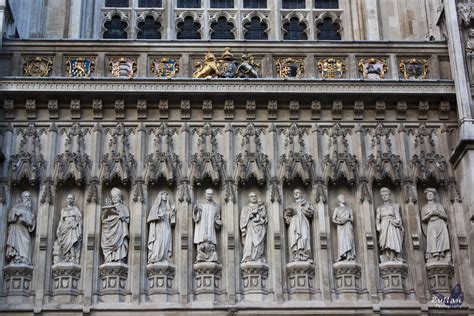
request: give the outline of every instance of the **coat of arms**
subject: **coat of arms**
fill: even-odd
[[[412,58],[413,59],[405,60],[401,60],[400,65],[400,70],[402,74],[404,79],[426,79],[429,69],[428,65],[428,61],[424,59],[420,59]]]
[[[329,58],[327,59],[323,59],[319,61],[317,65],[321,76],[321,78],[332,79],[339,79],[344,77],[345,69],[345,64],[343,60],[333,58]]]
[[[47,77],[52,69],[53,61],[53,57],[24,57],[24,63],[23,67],[24,75],[28,77]]]
[[[109,59],[109,71],[113,77],[126,78],[132,78],[136,74],[137,68],[137,62],[136,58],[124,57],[114,57]]]
[[[179,71],[179,64],[176,60],[168,58],[163,58],[161,59],[153,60],[151,64],[151,70],[156,78],[173,78]]]
[[[95,68],[95,63],[92,57],[66,57],[66,66],[67,76],[69,77],[86,78],[90,78]]]
[[[384,77],[387,72],[388,67],[385,59],[370,58],[366,60],[362,58],[359,63],[359,69],[364,79],[375,80],[384,79]]]

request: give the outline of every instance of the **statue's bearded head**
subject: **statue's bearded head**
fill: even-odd
[[[31,209],[32,204],[31,201],[31,196],[29,192],[27,191],[23,191],[21,195],[22,203],[26,208]]]

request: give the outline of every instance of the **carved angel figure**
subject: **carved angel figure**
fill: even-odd
[[[148,250],[148,263],[153,263],[171,260],[172,250],[172,230],[171,226],[175,224],[176,220],[176,209],[170,202],[168,193],[164,191],[158,193],[158,195],[155,200],[149,213],[147,221],[149,225]]]
[[[428,262],[433,261],[450,261],[450,245],[447,224],[447,213],[441,204],[437,200],[437,193],[435,188],[429,188],[424,191],[428,202],[422,208],[422,220],[427,226],[426,233],[427,241],[426,258]]]
[[[313,217],[314,210],[313,206],[305,200],[301,193],[301,190],[296,189],[293,191],[294,203],[284,209],[284,216],[285,222],[288,226],[288,238],[290,253],[290,261],[307,261],[312,262],[311,242],[310,235],[310,225],[309,218]]]

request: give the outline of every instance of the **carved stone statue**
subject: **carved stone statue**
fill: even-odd
[[[441,204],[437,200],[437,193],[435,188],[429,188],[425,190],[426,197],[428,202],[423,207],[421,212],[422,214],[422,220],[427,226],[426,233],[427,241],[426,258],[428,262],[435,261],[451,261],[449,236],[447,226],[447,213]]]
[[[290,261],[307,261],[312,262],[311,242],[310,235],[310,225],[309,218],[313,217],[314,210],[313,206],[302,197],[301,190],[296,189],[293,191],[294,203],[284,209],[284,215],[285,223],[289,225],[288,232],[288,237],[290,253]]]
[[[340,194],[338,197],[339,206],[337,206],[334,210],[332,221],[337,225],[338,255],[338,259],[335,261],[351,261],[355,260],[355,246],[352,221],[353,223],[353,213],[352,209],[347,207],[346,204],[344,195]]]
[[[106,205],[102,209],[102,213],[101,217],[102,221],[102,227],[101,246],[106,263],[113,262],[120,262],[126,260],[128,253],[128,245],[129,233],[128,229],[129,217],[129,208],[124,204],[121,190],[117,188],[113,188],[111,191],[112,201],[106,199]]]
[[[153,263],[167,261],[171,261],[172,247],[172,234],[171,225],[175,224],[176,209],[170,202],[168,193],[164,191],[161,191],[156,198],[149,213],[147,221],[149,225],[148,246],[148,264]]]
[[[6,258],[8,263],[12,264],[31,264],[31,234],[35,228],[35,216],[32,210],[31,194],[27,191],[21,193],[21,201],[13,206],[8,213],[8,235],[6,245]]]
[[[195,223],[194,242],[197,246],[197,251],[196,262],[216,262],[218,261],[216,249],[217,247],[217,240],[216,229],[220,228],[222,224],[220,217],[220,206],[213,201],[213,190],[208,188],[205,192],[206,200],[198,202],[193,209],[193,220]]]
[[[260,65],[256,63],[252,55],[243,54],[241,58],[241,62],[237,69],[237,73],[238,77],[243,78],[258,78],[260,77],[258,73],[257,68],[260,68]]]
[[[220,74],[216,60],[215,55],[209,52],[208,52],[205,57],[204,63],[202,65],[199,61],[195,64],[196,70],[193,74],[193,78],[213,78],[219,76]]]
[[[257,201],[257,197],[256,193],[252,192],[248,194],[249,200],[249,204],[243,207],[240,218],[240,227],[242,238],[242,242],[244,247],[243,251],[242,262],[253,261],[265,262],[264,254],[266,230],[268,221],[267,216],[266,209],[262,201]]]
[[[403,244],[403,233],[404,231],[400,214],[400,208],[399,204],[391,202],[391,194],[388,188],[383,187],[379,190],[383,201],[383,204],[376,209],[376,228],[379,235],[379,247],[382,254],[380,255],[381,262],[394,261],[399,261],[403,262],[402,256]]]
[[[61,210],[60,219],[56,233],[57,238],[54,244],[53,253],[54,264],[60,263],[62,262],[80,264],[80,259],[82,240],[82,215],[78,207],[74,205],[75,199],[74,194],[68,194],[67,199],[66,197],[67,206]]]

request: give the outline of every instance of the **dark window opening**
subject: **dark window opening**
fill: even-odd
[[[234,1],[232,0],[211,0],[210,7],[213,8],[234,8]]]
[[[162,0],[139,0],[139,2],[138,6],[141,7],[151,8],[156,7],[162,7]]]
[[[151,16],[147,16],[144,21],[138,23],[139,32],[137,34],[137,38],[140,39],[161,39],[161,34],[160,32],[161,24],[157,21]]]
[[[199,0],[178,0],[177,5],[178,8],[200,8],[201,6],[201,1]]]
[[[185,18],[183,22],[179,22],[177,26],[179,30],[177,34],[177,39],[200,39],[201,37],[200,33],[198,31],[201,27],[199,23],[193,21],[195,20],[191,17],[189,16]]]
[[[125,30],[126,29],[128,25],[126,22],[122,21],[120,17],[118,16],[113,16],[110,21],[105,22],[104,26],[106,29],[103,36],[104,39],[127,39],[127,34]]]
[[[283,27],[286,32],[284,35],[284,40],[307,40],[307,34],[303,31],[305,31],[306,27],[304,23],[300,23],[299,19],[296,17],[292,17],[289,22],[285,23]]]
[[[283,0],[282,4],[282,8],[285,9],[304,9],[305,7],[305,0]]]
[[[340,27],[338,23],[334,23],[332,19],[329,17],[325,17],[327,18],[324,18],[323,22],[318,24],[317,27],[320,32],[319,33],[317,37],[320,40],[341,40],[341,36],[337,31]]]
[[[211,28],[213,31],[211,34],[211,39],[234,39],[234,35],[231,31],[234,27],[233,23],[228,22],[226,18],[224,17],[219,17],[217,21],[211,24]]]
[[[247,31],[245,34],[245,39],[250,40],[267,40],[268,38],[268,34],[264,32],[268,27],[266,23],[262,21],[257,17],[253,17],[250,22],[245,23],[244,27]]]
[[[129,7],[129,0],[106,0],[105,2],[105,6],[108,7]]]
[[[318,9],[338,9],[339,7],[339,1],[337,0],[315,0],[315,8]]]
[[[244,0],[244,4],[243,2],[244,8],[267,8],[267,0]]]

